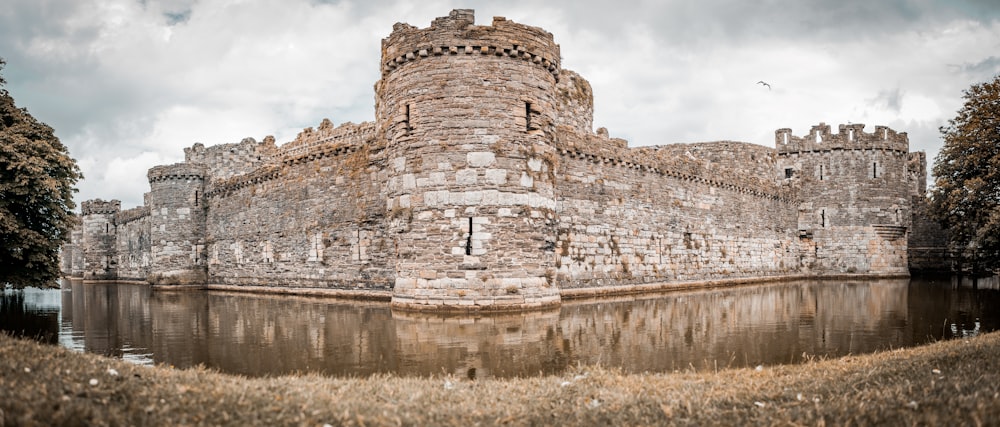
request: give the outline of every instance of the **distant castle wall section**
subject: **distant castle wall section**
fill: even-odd
[[[152,261],[151,256],[152,246],[149,207],[141,206],[131,209],[122,211],[116,215],[115,221],[117,225],[115,254],[118,270],[118,280],[145,280],[152,272]]]
[[[614,141],[582,136],[560,150],[557,186],[559,190],[557,252],[558,281],[563,288],[617,286],[635,284],[797,274],[801,272],[800,248],[795,233],[794,203],[773,182],[730,179],[731,171],[754,169],[774,171],[774,156],[764,147],[733,143],[718,143],[715,162],[709,163],[688,153],[680,158],[674,157],[674,148],[655,147],[619,151],[617,156],[609,157],[599,148]],[[713,168],[719,169],[717,176],[706,172]]]
[[[294,145],[271,164],[252,173],[218,181],[208,190],[207,249],[208,282],[221,284],[312,287],[352,289],[390,289],[392,280],[391,259],[396,250],[387,239],[384,224],[385,204],[378,181],[382,168],[372,147],[371,124],[354,125],[348,124],[337,131],[321,128],[322,137],[310,129],[303,133]],[[335,138],[347,134],[350,138]]]

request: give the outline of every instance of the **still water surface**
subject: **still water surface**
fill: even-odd
[[[946,279],[915,278],[891,280],[807,281],[585,302],[564,302],[561,308],[540,312],[475,316],[445,316],[392,311],[386,304],[350,303],[319,299],[201,291],[181,292],[153,292],[145,285],[63,282],[63,289],[4,291],[0,300],[0,329],[78,350],[124,358],[137,363],[162,363],[180,367],[202,365],[225,372],[255,376],[315,371],[335,376],[362,376],[377,373],[404,375],[450,374],[473,377],[509,377],[559,373],[576,364],[619,367],[632,373],[796,363],[813,356],[831,357],[918,345],[932,341],[1000,330],[1000,287],[996,278],[979,281],[978,289]]]

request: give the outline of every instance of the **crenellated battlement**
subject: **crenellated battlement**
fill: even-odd
[[[118,200],[105,201],[101,199],[94,199],[90,200],[84,201],[81,204],[81,211],[82,215],[103,214],[116,214],[120,212],[121,202]]]
[[[208,173],[206,165],[194,163],[175,163],[177,164],[155,166],[148,171],[147,176],[150,183],[173,180],[204,180]]]
[[[347,122],[335,127],[330,119],[324,119],[318,128],[309,127],[300,132],[294,140],[280,147],[282,159],[294,158],[313,151],[318,147],[335,143],[339,145],[358,145],[369,143],[375,136],[375,122],[365,122],[358,124]]]
[[[127,224],[147,217],[151,214],[148,206],[139,206],[134,208],[122,211],[117,214],[115,218],[115,223],[121,225]]]
[[[905,153],[909,152],[908,139],[906,132],[897,132],[885,126],[875,126],[875,131],[871,133],[864,133],[865,124],[840,124],[837,134],[831,133],[831,127],[823,122],[812,127],[807,135],[801,137],[793,135],[791,129],[783,128],[775,131],[775,143],[779,155],[793,153],[838,150],[887,150]]]
[[[382,40],[382,73],[383,77],[409,62],[443,56],[494,56],[531,62],[551,73],[555,79],[559,79],[560,48],[554,41],[552,34],[540,28],[516,23],[503,17],[494,17],[491,27],[474,25],[474,11],[470,9],[456,9],[447,16],[435,19],[429,28],[421,29],[407,24],[397,23],[389,37]]]

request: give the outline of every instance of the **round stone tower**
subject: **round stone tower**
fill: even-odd
[[[557,304],[560,300],[554,279],[555,203],[553,176],[557,161],[552,144],[557,107],[556,88],[559,72],[560,50],[549,32],[496,17],[490,26],[476,26],[472,10],[454,10],[446,17],[435,19],[429,28],[419,29],[406,24],[396,24],[390,36],[382,40],[382,78],[376,85],[376,120],[378,136],[384,143],[387,163],[387,213],[395,230],[396,272],[393,307],[414,309],[507,310]]]
[[[98,199],[81,202],[81,217],[82,229],[80,246],[78,250],[83,254],[82,276],[83,280],[112,280],[117,278],[117,266],[115,261],[116,231],[115,217],[120,211],[120,200],[105,201]]]
[[[205,246],[206,216],[204,194],[206,168],[203,164],[180,163],[171,165],[157,166],[150,169],[147,174],[151,190],[149,200],[150,215],[151,271],[148,281],[154,285],[197,285],[204,284],[207,278]]]
[[[790,129],[776,130],[776,144],[778,155],[779,178],[796,183],[800,187],[799,228],[800,243],[807,245],[810,259],[806,266],[830,273],[907,274],[907,232],[911,224],[910,191],[907,168],[908,154],[908,139],[906,133],[898,133],[884,126],[875,126],[875,133],[865,133],[863,124],[840,125],[838,134],[831,133],[830,125],[822,124],[813,127],[808,135],[801,137],[793,136]]]

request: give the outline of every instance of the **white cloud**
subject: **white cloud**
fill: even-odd
[[[325,116],[337,122],[373,120],[373,85],[378,77],[380,41],[397,21],[424,27],[453,8],[475,7],[479,25],[489,25],[494,15],[547,29],[562,46],[563,65],[589,79],[595,91],[595,124],[636,145],[733,139],[771,146],[775,128],[790,127],[799,135],[818,122],[885,124],[910,134],[912,149],[925,149],[932,159],[940,144],[936,131],[961,106],[961,90],[1000,72],[1000,6],[985,4],[929,1],[916,3],[783,1],[762,6],[737,0],[699,3],[639,2],[516,1],[501,3],[482,1],[257,1],[15,0],[0,11],[0,50],[9,63],[3,73],[16,100],[52,127],[79,160],[86,177],[78,198],[119,198],[127,208],[141,202],[147,166],[183,160],[182,148],[197,142],[215,144],[274,134],[280,142],[289,140],[303,127],[317,125]],[[772,84],[771,91],[755,83],[760,79]]]

